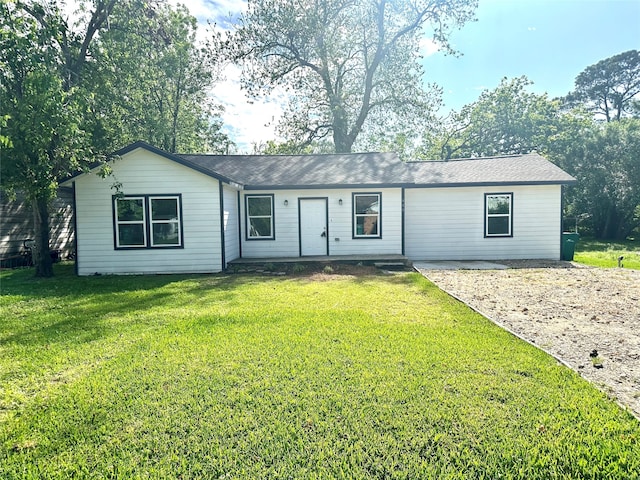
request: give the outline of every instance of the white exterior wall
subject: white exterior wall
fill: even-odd
[[[79,275],[103,274],[200,273],[218,272],[222,270],[221,259],[221,231],[219,181],[143,149],[135,149],[113,163],[114,178],[122,184],[122,192],[126,195],[182,194],[182,221],[184,248],[145,248],[125,250],[116,250],[114,246],[114,226],[112,204],[112,196],[115,192],[110,187],[115,179],[110,177],[103,179],[93,173],[76,178],[77,263]]]
[[[243,191],[241,201],[242,254],[242,258],[283,257],[292,257],[299,256],[298,198],[309,198],[328,197],[328,219],[329,255],[380,254],[402,254],[401,188],[371,188],[369,189],[341,189],[277,190]],[[382,238],[353,239],[353,220],[352,193],[382,193],[381,226]],[[245,195],[274,194],[274,206],[275,240],[247,240],[246,236],[245,205],[246,207]],[[284,206],[284,200],[288,200],[288,205]],[[340,198],[344,202],[339,205]]]
[[[440,188],[418,188],[406,189],[405,198],[406,209],[405,218],[405,253],[411,260],[489,260],[512,259],[560,259],[561,231],[561,185],[537,186],[462,187]],[[484,193],[513,193],[513,237],[484,237],[484,226],[485,214]]]
[[[223,222],[225,242],[225,261],[229,262],[240,257],[239,228],[238,201],[238,191],[224,184],[223,189]]]

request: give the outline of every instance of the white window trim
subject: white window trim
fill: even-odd
[[[485,193],[485,237],[513,237],[513,193]],[[506,214],[489,214],[489,197],[509,197],[509,212]],[[489,233],[489,218],[502,218],[504,217],[508,218],[508,233]]]
[[[275,228],[274,213],[275,203],[273,194],[252,194],[250,195],[246,195],[245,199],[246,215],[246,240],[275,240]],[[252,198],[268,198],[270,201],[271,215],[250,215],[250,210],[249,203]],[[251,235],[251,218],[270,218],[270,227],[271,235],[265,236]]]
[[[182,213],[182,198],[180,194],[168,194],[166,195],[135,195],[120,197],[114,195],[113,200],[114,222],[114,242],[115,248],[119,250],[136,249],[160,249],[183,248]],[[177,201],[177,220],[152,220],[151,210],[152,200],[172,199]],[[120,221],[118,218],[118,212],[117,203],[121,200],[142,200],[143,212],[143,221]],[[153,224],[166,224],[168,223],[176,223],[178,231],[178,243],[174,244],[153,244]],[[120,225],[126,225],[128,224],[143,224],[143,232],[144,244],[140,245],[120,245]]]
[[[352,200],[353,202],[353,216],[352,220],[353,224],[353,239],[377,239],[382,238],[381,212],[382,208],[382,194],[379,192],[354,192]],[[371,213],[357,214],[357,197],[361,196],[376,196],[378,199],[377,226],[377,234],[357,234],[357,219],[366,217],[375,216]]]
[[[181,204],[180,197],[176,195],[164,195],[162,196],[149,196],[148,198],[149,218],[150,232],[149,236],[151,247],[159,248],[160,247],[178,247],[182,246],[181,216]],[[176,224],[178,235],[178,244],[155,244],[153,240],[153,224]],[[176,220],[153,220],[152,201],[155,200],[170,200],[168,199],[176,200],[176,206],[177,216]]]
[[[148,241],[146,223],[147,223],[146,206],[146,200],[144,196],[128,196],[123,198],[115,198],[114,201],[115,223],[115,234],[116,248],[147,248]],[[142,210],[143,216],[142,220],[131,221],[119,220],[118,215],[118,202],[121,200],[131,201],[138,200],[142,200]],[[143,225],[143,244],[139,245],[132,245],[128,244],[122,245],[120,243],[120,225]]]

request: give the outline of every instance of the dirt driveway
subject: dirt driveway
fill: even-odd
[[[514,262],[497,262],[511,268],[500,270],[418,270],[442,289],[458,298],[497,323],[557,357],[630,409],[640,418],[640,270],[592,268],[569,262],[548,262],[518,261]],[[590,355],[595,349],[599,358],[594,360]]]

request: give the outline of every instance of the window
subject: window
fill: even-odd
[[[151,246],[176,246],[180,245],[180,220],[178,198],[171,197],[153,198],[152,196],[149,200],[150,204],[151,221]]]
[[[271,239],[275,239],[274,230],[273,201],[273,195],[255,195],[246,197],[246,235],[248,240],[256,240],[261,239],[266,240]]]
[[[381,193],[369,193],[365,194],[353,193],[353,205],[354,219],[353,217],[354,238],[381,238],[380,218],[381,218]]]
[[[512,236],[512,204],[513,198],[511,193],[499,194],[485,194],[485,237],[503,236]]]
[[[145,217],[145,199],[137,197],[135,198],[122,198],[116,199],[116,206],[115,210],[116,220],[116,247],[124,246],[131,247],[145,247],[147,243],[145,226],[146,222]]]
[[[164,195],[153,196],[146,195],[140,196],[114,197],[115,249],[145,248],[182,247],[181,195]]]

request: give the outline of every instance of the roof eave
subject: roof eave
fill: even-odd
[[[577,180],[559,180],[537,181],[504,181],[482,182],[461,182],[425,183],[418,183],[407,185],[407,188],[441,188],[464,187],[480,187],[503,186],[507,186],[511,185],[516,186],[533,186],[556,185],[572,185],[577,183]]]
[[[307,184],[265,185],[244,185],[244,190],[306,190],[311,189],[315,190],[324,189],[352,189],[357,188],[361,189],[380,188],[400,188],[414,185],[410,183],[345,183],[343,184]]]

